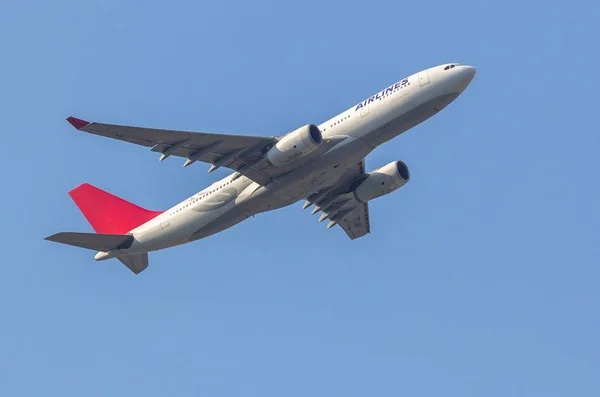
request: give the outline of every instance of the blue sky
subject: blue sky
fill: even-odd
[[[3,225],[0,306],[3,319],[0,335],[0,394],[9,396],[70,395],[356,396],[596,396],[600,393],[599,190],[600,148],[597,117],[599,10],[598,2],[506,1],[349,2],[339,1],[190,2],[56,1],[5,2],[0,8],[3,149],[1,157]],[[447,61],[476,65],[478,74],[466,93],[439,115],[376,150],[366,161],[369,170],[401,158],[411,168],[412,180],[404,188],[371,203],[372,235],[351,242],[339,228],[328,230],[298,204],[256,217],[206,240],[152,254],[150,267],[137,278],[116,261],[94,262],[92,252],[41,240],[57,231],[92,231],[66,193],[86,181],[150,209],[165,209],[227,174],[221,170],[209,175],[203,163],[183,169],[181,158],[158,163],[156,154],[139,147],[78,133],[63,120],[69,115],[112,123],[254,135],[279,135],[307,123],[319,123],[405,76]]]

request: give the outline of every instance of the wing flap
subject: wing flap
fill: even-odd
[[[344,216],[338,223],[338,224],[346,233],[350,239],[354,240],[370,233],[369,211],[368,207],[368,203],[359,203],[357,202],[353,209]]]
[[[365,160],[363,160],[350,169],[332,186],[330,186],[308,197],[307,202],[304,204],[303,209],[308,208],[311,204],[315,204],[315,208],[311,214],[315,214],[321,211],[323,213],[319,219],[320,222],[326,219],[330,220],[328,228],[338,225],[342,228],[349,238],[353,240],[370,233],[369,213],[368,204],[357,201],[353,193],[354,188],[366,177],[365,170]]]

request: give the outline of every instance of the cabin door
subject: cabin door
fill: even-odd
[[[423,71],[418,74],[420,86],[422,87],[430,83],[429,74],[428,70],[425,70]]]

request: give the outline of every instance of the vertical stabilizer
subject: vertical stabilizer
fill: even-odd
[[[95,187],[89,184],[85,183],[70,191],[69,194],[82,213],[97,233],[106,234],[125,234],[161,214],[163,212],[147,210]]]

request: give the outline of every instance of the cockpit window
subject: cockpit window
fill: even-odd
[[[452,65],[447,65],[444,69],[444,70],[448,70],[453,68],[457,66],[456,64],[450,64]]]

